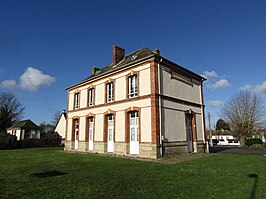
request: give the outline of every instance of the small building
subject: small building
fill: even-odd
[[[224,146],[240,146],[240,141],[239,137],[234,135],[234,132],[233,132],[226,130],[217,130],[214,135],[211,136],[211,141],[213,145]]]
[[[66,129],[66,113],[67,112],[63,111],[56,125],[54,132],[57,133],[58,133],[58,134],[63,141],[65,139]],[[56,138],[58,138],[57,136]]]
[[[125,55],[125,49],[117,46],[113,46],[112,53],[112,62],[101,69],[93,67],[91,75],[82,81],[66,89],[68,94],[65,146],[65,150],[99,153],[107,153],[148,158],[158,158],[167,153],[199,152],[204,150],[206,140],[204,114],[203,83],[205,78],[161,56],[158,49],[152,50],[146,47]]]
[[[40,139],[40,130],[42,129],[29,119],[27,120],[20,121],[16,123],[12,126],[7,129],[7,133],[9,133],[13,135],[16,135],[17,139],[17,140],[30,139]]]

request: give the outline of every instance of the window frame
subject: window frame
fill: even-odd
[[[95,104],[95,87],[91,87],[89,89],[88,87],[87,93],[88,91],[87,97],[88,95],[87,106],[94,106]]]
[[[135,98],[139,96],[140,87],[139,80],[139,72],[133,72],[133,71],[125,77],[128,79],[126,79],[127,83],[127,91],[126,96],[127,94],[126,98]],[[133,85],[135,86],[131,87],[133,86],[131,86],[133,82],[132,81],[133,79],[132,78],[136,79],[133,81],[135,81]],[[133,92],[130,91],[132,91],[132,87],[133,88]]]
[[[114,81],[111,81],[106,83],[106,88],[105,86],[106,90],[106,103],[110,103],[115,101],[115,85]],[[110,91],[111,93],[108,92]]]
[[[80,92],[75,92],[74,95],[74,110],[81,108],[80,107]]]

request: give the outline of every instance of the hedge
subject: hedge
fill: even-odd
[[[61,143],[62,139],[60,138],[55,139],[53,138],[49,138],[33,139],[29,139],[17,140],[17,137],[8,133],[4,132],[0,132],[0,149],[8,149],[23,148],[42,147],[48,147],[59,146],[63,145]]]
[[[60,146],[61,144],[61,138],[55,139],[43,138],[41,139],[26,139],[17,141],[17,148],[24,148],[41,147],[45,147]]]
[[[262,139],[258,138],[254,138],[250,139],[246,139],[245,141],[245,145],[249,147],[255,144],[258,144],[263,145]]]
[[[0,132],[0,149],[5,149],[16,148],[17,141],[17,137],[14,135],[12,135],[8,133],[4,132]]]

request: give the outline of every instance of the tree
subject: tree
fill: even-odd
[[[41,132],[42,134],[46,133],[50,133],[54,131],[55,126],[51,124],[44,122],[42,122],[42,124],[41,122],[39,126],[41,127]]]
[[[226,130],[230,131],[230,127],[228,123],[227,123],[221,118],[217,121],[216,126],[216,131],[221,130]]]
[[[4,131],[15,123],[21,119],[24,113],[24,108],[20,102],[15,96],[14,94],[6,92],[2,93],[0,93],[0,131]]]
[[[51,123],[52,123],[52,125],[56,126],[61,116],[62,112],[58,110],[54,113]]]
[[[263,104],[262,98],[255,93],[250,91],[240,91],[237,93],[229,99],[221,110],[221,115],[230,125],[235,132],[239,135],[241,144],[242,146],[244,143],[244,139],[249,138],[254,134],[254,130],[256,126],[256,124],[260,122],[263,119],[265,112]]]

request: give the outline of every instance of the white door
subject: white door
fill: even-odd
[[[93,150],[93,146],[94,132],[94,119],[95,118],[91,117],[89,119],[89,150]]]
[[[78,144],[79,130],[79,122],[77,119],[75,122],[75,145],[74,149],[78,149]]]
[[[108,145],[107,143],[108,147],[108,152],[113,152],[114,150],[114,115],[109,115],[107,116],[108,118]]]
[[[139,154],[139,142],[138,135],[139,123],[138,112],[134,111],[135,112],[130,112],[129,116],[130,122],[130,154]]]

